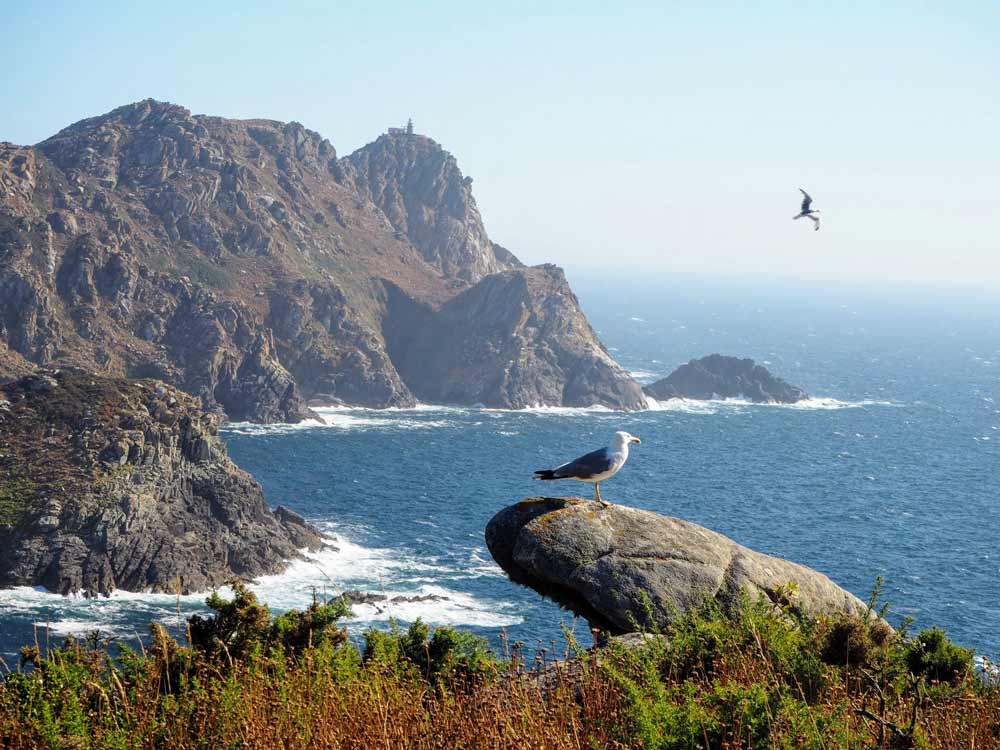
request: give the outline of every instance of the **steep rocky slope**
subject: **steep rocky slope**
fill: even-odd
[[[343,160],[323,137],[295,123],[196,116],[179,106],[148,100],[79,122],[32,148],[0,143],[0,376],[12,377],[35,365],[72,365],[111,375],[161,378],[200,398],[204,407],[237,420],[296,421],[308,413],[303,403],[310,398],[379,407],[413,405],[415,396],[510,406],[588,401],[631,409],[641,400],[631,379],[607,356],[562,279],[528,295],[501,295],[497,302],[513,306],[480,316],[481,325],[520,318],[520,305],[547,312],[546,340],[541,342],[517,325],[480,331],[466,324],[453,331],[458,299],[498,299],[493,290],[520,275],[523,288],[539,289],[534,279],[550,274],[526,268],[510,253],[488,239],[470,188],[453,158],[429,137],[401,134],[385,135]],[[472,337],[495,338],[506,330],[509,338],[477,356],[477,373],[500,385],[485,394],[468,393],[460,381],[430,386],[420,352],[444,359],[434,372],[445,378],[464,377],[461,346]],[[407,335],[426,340],[429,329],[439,332],[433,350],[403,343]],[[414,311],[425,326],[418,330],[401,310]],[[511,362],[526,370],[510,378]],[[556,353],[538,356],[543,344]]]
[[[114,590],[193,591],[215,587],[234,577],[247,578],[281,571],[302,547],[318,549],[323,541],[314,529],[288,509],[268,510],[258,483],[232,463],[216,433],[217,417],[202,412],[196,399],[156,381],[103,378],[77,371],[40,371],[0,388],[0,585],[42,585],[56,592],[108,593]]]
[[[473,282],[493,273],[522,265],[514,255],[489,239],[471,191],[472,180],[463,176],[454,157],[428,137],[415,135],[383,135],[374,142],[352,154],[342,162],[343,178],[381,209],[396,230],[405,235],[427,260],[447,276]]]
[[[421,319],[419,312],[407,311],[399,319],[411,321],[412,330],[400,324],[401,338],[389,338],[390,349],[401,373],[419,398],[433,402],[482,404],[489,407],[518,408],[549,404],[588,406],[598,404],[614,408],[641,409],[647,405],[640,386],[615,362],[586,321],[561,269],[550,265],[493,274],[447,302],[434,314]]]
[[[492,556],[513,580],[533,588],[588,618],[593,625],[618,633],[634,631],[639,626],[655,629],[665,627],[672,619],[712,598],[725,608],[732,607],[744,593],[754,599],[763,594],[775,601],[794,606],[810,616],[866,612],[865,603],[813,569],[746,548],[718,533],[687,521],[616,504],[604,509],[594,502],[577,498],[530,498],[502,510],[490,520],[484,535]]]

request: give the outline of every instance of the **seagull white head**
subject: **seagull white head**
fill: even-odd
[[[617,431],[615,435],[616,442],[619,447],[624,447],[631,443],[641,444],[641,440],[637,437],[625,431]]]

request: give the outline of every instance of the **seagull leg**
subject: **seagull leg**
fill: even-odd
[[[595,500],[603,506],[601,507],[609,507],[611,504],[603,500],[600,494],[599,489],[599,482],[595,482]]]

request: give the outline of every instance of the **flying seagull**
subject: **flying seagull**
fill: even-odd
[[[630,443],[641,443],[640,439],[627,432],[618,431],[615,436],[611,446],[594,451],[555,468],[535,471],[534,479],[543,480],[570,479],[594,483],[595,500],[605,507],[610,504],[602,500],[599,490],[599,482],[611,478],[622,468],[628,458]]]
[[[792,218],[796,220],[803,217],[807,217],[814,222],[814,230],[818,231],[820,227],[820,209],[811,209],[812,198],[803,189],[799,188],[804,197],[801,206],[801,212]]]

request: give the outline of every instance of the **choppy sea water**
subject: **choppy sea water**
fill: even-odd
[[[957,640],[994,659],[1000,654],[1000,349],[1000,295],[925,289],[804,286],[793,289],[714,281],[620,282],[582,278],[573,283],[590,318],[619,361],[645,382],[666,374],[682,361],[716,351],[754,357],[816,397],[794,406],[755,405],[743,402],[667,402],[648,412],[624,414],[601,409],[540,408],[517,412],[429,405],[410,410],[325,409],[322,422],[291,426],[232,425],[223,433],[235,461],[259,478],[271,503],[290,505],[329,533],[336,547],[293,565],[286,574],[259,580],[254,588],[276,610],[303,605],[313,598],[349,589],[426,598],[421,601],[358,606],[351,630],[417,618],[471,628],[497,642],[501,630],[531,646],[562,642],[562,625],[573,626],[573,616],[505,578],[485,549],[482,530],[494,511],[539,491],[587,494],[590,485],[533,483],[531,473],[605,444],[617,428],[641,436],[624,471],[601,488],[607,499],[694,520],[756,549],[810,565],[865,599],[880,574],[893,618],[914,617],[917,626],[943,625]],[[10,663],[20,643],[96,629],[129,641],[144,633],[151,618],[177,626],[205,597],[127,594],[92,600],[23,588],[0,592],[0,653]]]

